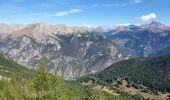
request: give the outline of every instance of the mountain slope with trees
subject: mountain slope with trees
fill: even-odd
[[[143,84],[143,85],[148,87],[152,90],[157,90],[166,92],[166,91],[170,92],[170,55],[166,56],[162,56],[154,58],[138,58],[130,59],[125,61],[121,61],[112,65],[103,71],[100,72],[94,75],[96,77],[108,83],[110,83],[116,78],[122,78],[126,79],[129,83],[134,83],[132,82],[139,84]]]
[[[28,69],[21,65],[20,65],[12,60],[10,59],[4,58],[6,57],[2,54],[0,54],[0,75],[6,76],[9,77],[14,76],[28,78],[32,78],[35,74],[35,70],[31,69]]]

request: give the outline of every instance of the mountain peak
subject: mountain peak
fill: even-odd
[[[48,26],[50,24],[42,22],[37,22],[39,23],[34,23],[31,25],[40,26]]]
[[[153,32],[162,32],[166,30],[170,30],[170,27],[167,26],[161,23],[156,21],[152,21],[152,22],[148,24],[142,25],[142,28],[147,29]]]
[[[165,27],[165,25],[161,23],[156,21],[153,21],[148,25],[153,26],[159,26],[164,25]]]

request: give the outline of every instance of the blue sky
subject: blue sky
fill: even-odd
[[[138,24],[147,23],[153,20],[156,20],[166,24],[170,25],[170,0],[1,0],[0,3],[0,22],[7,23],[22,23],[26,24],[28,23],[45,22],[55,24],[80,25],[104,25],[125,24]]]

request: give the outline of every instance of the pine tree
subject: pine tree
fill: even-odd
[[[0,100],[23,100],[22,94],[21,96],[20,93],[21,95],[20,88],[20,83],[19,83],[14,79],[13,79],[10,81],[4,80],[1,82],[0,83],[1,86],[4,86],[2,87],[0,87]]]
[[[45,62],[43,57],[42,59],[40,59],[38,66],[37,73],[33,81],[33,86],[35,90],[37,95],[37,99],[40,100],[44,100],[48,97],[50,88],[50,78],[48,73],[46,72],[45,67]]]
[[[57,100],[69,100],[69,95],[67,91],[64,87],[63,85],[63,81],[61,77],[57,75],[55,75],[53,87],[55,87],[53,89],[54,93],[53,91],[54,95],[53,96],[54,98],[52,99]]]

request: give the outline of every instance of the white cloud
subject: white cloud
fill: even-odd
[[[122,3],[118,4],[94,4],[90,7],[124,7],[130,5],[138,4],[142,3],[142,0],[130,0],[130,2],[128,3],[124,3],[120,4]]]
[[[133,4],[137,4],[142,3],[142,0],[131,0],[132,5]]]
[[[61,11],[54,14],[48,15],[48,17],[51,16],[51,17],[54,16],[65,16],[70,14],[82,12],[82,10],[78,9],[71,9],[67,11]]]
[[[128,4],[96,4],[92,5],[92,7],[123,7],[127,5]]]
[[[136,18],[138,19],[145,22],[149,22],[154,20],[158,17],[157,16],[155,13],[151,13],[147,15],[144,15],[140,17]]]

